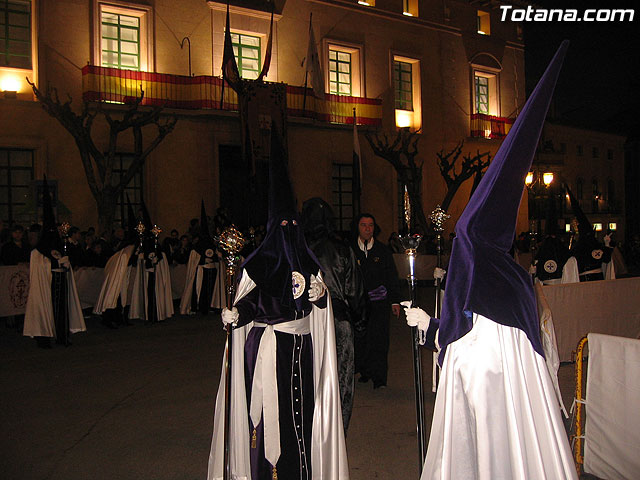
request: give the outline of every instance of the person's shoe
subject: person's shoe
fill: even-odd
[[[366,383],[370,380],[368,376],[362,375],[361,375],[358,380],[359,383]]]

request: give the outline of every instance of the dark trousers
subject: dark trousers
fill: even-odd
[[[388,364],[387,360],[389,347],[389,332],[391,309],[390,303],[386,300],[369,302],[367,308],[367,316],[368,318],[365,337],[356,341],[356,366],[361,375],[372,379],[374,385],[386,385]]]
[[[149,272],[148,276],[147,291],[147,302],[146,323],[153,323],[158,322],[157,305],[156,291],[155,284],[156,279],[155,276],[155,272]]]
[[[70,345],[69,330],[69,321],[67,295],[67,282],[66,278],[67,272],[56,272],[52,272],[51,293],[53,312],[56,334],[56,342],[65,345]]]

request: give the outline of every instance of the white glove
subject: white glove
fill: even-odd
[[[314,275],[310,275],[310,283],[308,291],[309,299],[310,302],[314,302],[318,300],[323,297],[326,291],[326,285]]]
[[[434,279],[436,279],[443,280],[447,270],[437,267],[434,270],[433,275]]]
[[[62,256],[58,261],[58,262],[60,266],[65,268],[70,269],[71,267],[70,261],[68,256]]]
[[[426,342],[426,333],[429,326],[431,317],[423,310],[417,307],[411,308],[411,301],[405,301],[400,303],[405,309],[405,313],[408,326],[413,327],[417,327],[418,331],[418,340],[420,345],[424,345]]]
[[[231,310],[224,308],[221,313],[221,318],[223,323],[225,327],[229,325],[235,326],[239,317],[239,313],[236,307],[233,307]]]
[[[605,235],[603,239],[604,244],[606,247],[610,247],[611,237],[611,235]]]

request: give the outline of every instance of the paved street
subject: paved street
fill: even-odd
[[[205,479],[211,438],[214,401],[220,371],[224,337],[218,314],[205,317],[175,317],[161,324],[149,327],[139,324],[114,330],[103,327],[96,318],[88,320],[88,331],[74,336],[73,345],[67,348],[56,346],[51,350],[37,349],[33,339],[20,337],[14,330],[0,327],[0,424],[4,427],[0,442],[0,467],[3,479],[74,480],[152,479],[156,480]],[[388,388],[373,391],[371,384],[356,384],[355,407],[347,441],[352,480],[387,479],[417,479],[418,468],[412,367],[409,329],[397,320],[391,327],[390,370]],[[435,394],[430,393],[431,356],[425,350],[424,361],[426,393],[425,411],[430,425]],[[568,407],[573,383],[573,365],[561,367],[561,380]]]

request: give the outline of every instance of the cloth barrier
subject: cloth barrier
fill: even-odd
[[[29,290],[29,264],[24,264],[15,266],[0,266],[0,317],[24,314]],[[104,269],[95,267],[82,267],[74,270],[75,281],[82,308],[88,308],[94,305],[99,295],[104,278]],[[170,265],[171,287],[173,299],[179,299],[182,293],[186,276],[186,265]]]
[[[640,404],[640,340],[590,333],[588,337],[589,355],[586,390],[586,408],[584,462],[584,471],[606,480],[637,479],[640,471],[640,416],[637,409]]]
[[[543,286],[542,290],[553,316],[559,357],[560,362],[573,361],[572,353],[576,345],[586,332],[599,333],[631,338],[637,338],[640,334],[640,278],[630,278]]]

